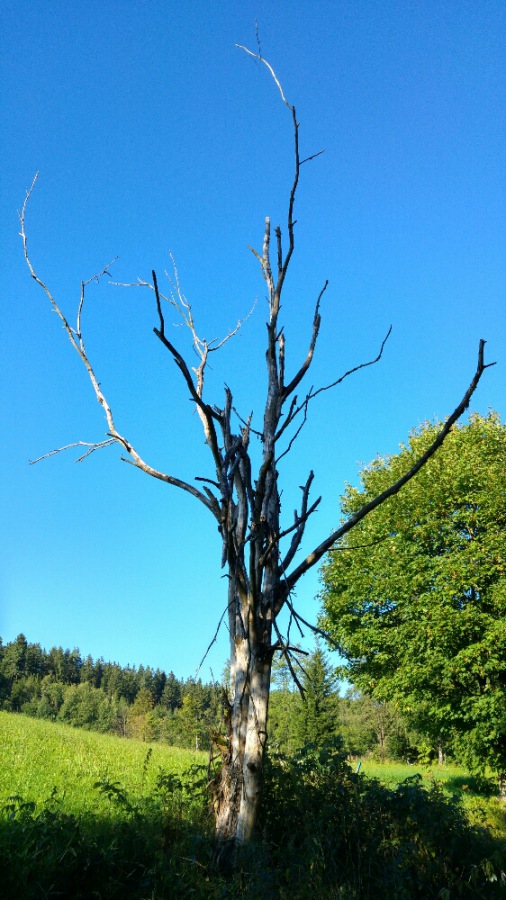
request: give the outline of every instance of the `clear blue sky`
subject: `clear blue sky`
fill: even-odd
[[[16,212],[37,169],[41,175],[26,217],[32,260],[71,320],[76,312],[80,284],[118,254],[114,278],[127,282],[170,267],[171,250],[203,336],[222,336],[258,300],[257,308],[235,341],[213,362],[208,398],[221,405],[224,380],[233,388],[241,412],[261,414],[266,306],[264,284],[248,244],[260,248],[265,215],[284,225],[292,168],[290,118],[265,70],[234,47],[235,42],[254,47],[257,18],[264,56],[272,63],[298,113],[303,156],[327,148],[324,155],[305,167],[297,203],[297,249],[284,300],[289,369],[300,363],[310,335],[314,300],[327,277],[322,332],[309,384],[320,385],[375,355],[390,323],[394,327],[383,361],[313,403],[310,420],[290,458],[282,462],[283,512],[290,517],[310,468],[315,471],[313,496],[325,496],[307,531],[307,552],[339,521],[339,497],[346,481],[355,481],[360,464],[392,451],[419,422],[451,413],[474,373],[479,339],[487,339],[487,358],[499,363],[485,374],[472,408],[505,412],[506,331],[505,327],[506,9],[504,2],[349,0],[206,2],[15,2],[4,0],[0,13],[2,108],[1,124],[2,376],[0,632],[6,642],[23,630],[29,641],[62,645],[126,664],[159,666],[186,678],[195,672],[225,606],[225,585],[219,566],[220,545],[216,525],[196,501],[120,462],[117,450],[101,451],[77,466],[72,450],[30,467],[27,461],[68,442],[101,440],[107,428],[83,368],[23,262]],[[185,479],[213,475],[200,429],[174,365],[152,333],[157,315],[152,295],[103,283],[89,289],[84,316],[87,347],[120,429],[153,465]],[[316,619],[318,576],[315,571],[298,585],[301,614]],[[220,676],[229,650],[224,629],[201,674]],[[174,336],[183,352],[190,346],[182,328]]]

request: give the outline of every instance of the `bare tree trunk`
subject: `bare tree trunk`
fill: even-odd
[[[506,803],[506,773],[504,772],[499,774],[498,780],[500,799]]]
[[[252,837],[260,806],[263,783],[263,765],[264,751],[267,738],[267,723],[272,655],[270,628],[259,640],[254,627],[248,635],[235,639],[235,650],[231,675],[233,679],[229,709],[228,746],[223,759],[218,788],[215,798],[217,853],[227,856],[227,849],[232,851],[248,842]]]

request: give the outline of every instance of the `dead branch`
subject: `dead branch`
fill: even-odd
[[[280,93],[283,102],[291,111],[293,108],[287,100],[285,96],[281,85],[272,67],[263,57],[260,52],[258,54],[253,52],[243,45],[236,44],[235,46],[240,49],[253,58],[263,63],[269,71]]]
[[[228,603],[221,615],[216,628],[214,635],[209,644],[196,670],[195,674],[195,678],[197,678],[202,667],[212,647],[217,640],[218,634],[225,616],[228,612],[231,605],[231,603]]]
[[[282,458],[290,453],[293,446],[307,421],[307,403],[302,405],[299,410],[297,407],[297,396],[294,396],[287,419],[284,424],[284,427],[277,432],[276,438],[278,438],[288,426],[298,412],[303,411],[303,419],[290,439],[288,444],[283,452],[276,458],[276,464],[278,464]],[[295,410],[294,415],[292,415],[292,410]],[[308,396],[311,394],[311,388]]]
[[[229,330],[223,338],[215,338],[208,340],[200,338],[197,332],[193,316],[193,310],[191,304],[182,292],[179,279],[179,274],[172,253],[170,253],[174,273],[172,277],[165,269],[165,274],[171,286],[171,291],[169,297],[160,291],[158,284],[151,283],[140,278],[135,282],[128,283],[111,281],[112,285],[122,287],[146,287],[158,294],[157,299],[158,318],[163,319],[161,308],[158,304],[161,298],[176,309],[182,321],[177,323],[173,323],[174,328],[185,324],[191,332],[193,345],[198,356],[202,358],[203,348],[206,348],[207,352],[214,352],[222,348],[229,340],[235,336],[252,315],[257,303],[256,299],[251,309],[243,318],[238,319],[235,327]]]
[[[387,489],[367,503],[343,525],[337,529],[310,554],[306,558],[286,579],[285,585],[287,593],[291,591],[301,576],[316,564],[333,544],[388,498],[397,494],[406,483],[414,477],[444,442],[453,425],[466,410],[484,372],[488,368],[496,363],[484,364],[484,353],[485,341],[480,339],[477,368],[472,380],[461,401],[450,416],[432,444],[428,449],[406,473]]]
[[[45,459],[75,447],[85,447],[89,448],[86,452],[75,460],[76,463],[82,461],[92,453],[107,446],[111,446],[116,443],[116,439],[110,438],[101,442],[90,443],[81,441],[74,442],[53,450],[33,460],[29,460],[29,464],[33,465]]]
[[[291,650],[284,642],[278,627],[276,619],[273,622],[278,639],[277,645],[272,646],[274,651],[279,649],[286,662],[293,680],[297,687],[303,699],[305,695],[305,691],[296,674],[291,661]]]
[[[58,303],[45,283],[36,273],[29,254],[26,227],[26,212],[28,203],[39,177],[37,172],[26,195],[19,217],[25,262],[34,281],[42,288],[63,325],[69,340],[86,369],[97,400],[104,411],[108,427],[108,439],[94,444],[75,442],[44,455],[39,460],[75,446],[87,446],[91,448],[79,459],[84,459],[94,451],[115,443],[120,444],[131,458],[121,457],[123,461],[128,462],[155,478],[177,487],[191,494],[208,508],[216,518],[217,514],[215,506],[208,497],[191,484],[155,469],[145,462],[130,442],[116,428],[111,408],[102,389],[88,355],[81,330],[85,291],[86,286],[94,281],[98,282],[103,275],[108,273],[109,263],[98,273],[86,281],[82,281],[77,316],[76,329],[72,328]]]
[[[290,600],[288,595],[285,601],[291,613],[297,622],[301,623],[308,628],[315,634],[324,638],[329,643],[335,647],[335,649],[339,650],[339,646],[329,634],[317,626],[313,625],[304,619],[295,609],[292,602]],[[303,636],[302,630],[301,635]]]
[[[295,418],[302,412],[304,412],[304,424],[306,419],[308,404],[314,399],[323,392],[330,390],[342,383],[345,379],[361,370],[379,362],[382,357],[383,351],[387,341],[392,331],[392,326],[390,326],[386,335],[381,344],[380,349],[376,357],[372,360],[354,366],[333,382],[316,390],[310,389],[303,402],[297,406],[293,400],[288,414],[276,435],[276,442],[280,438]],[[297,433],[291,441],[289,446],[291,447],[301,428],[299,428]]]
[[[278,273],[277,282],[274,288],[269,254],[270,234],[270,221],[267,217],[264,238],[264,245],[262,257],[253,250],[256,257],[260,260],[263,274],[269,286],[269,296],[271,311],[271,324],[275,324],[279,311],[280,299],[289,264],[295,247],[294,232],[295,221],[293,217],[294,207],[299,179],[301,162],[300,157],[298,132],[299,126],[297,119],[295,106],[289,103],[279,80],[273,68],[262,56],[259,49],[259,53],[254,53],[245,46],[236,44],[237,48],[242,50],[248,55],[265,65],[277,87],[284,105],[290,110],[292,119],[294,143],[294,156],[295,170],[289,199],[287,221],[289,245],[286,254],[283,259],[281,232],[279,226],[276,232],[277,239]],[[304,159],[305,163],[325,152],[321,150]]]
[[[352,368],[333,382],[326,386],[321,387],[311,395],[310,399],[313,399],[321,393],[329,390],[341,383],[349,376],[362,369],[375,364],[382,358],[383,351],[387,341],[389,338],[392,331],[392,326],[390,326],[386,335],[382,342],[378,355],[374,359],[356,366]]]
[[[311,365],[318,336],[321,322],[321,317],[319,311],[321,300],[329,284],[327,279],[319,295],[316,303],[313,321],[313,331],[308,351],[305,360],[297,373],[289,384],[285,387],[281,384],[282,400],[284,401],[296,388],[301,381]]]
[[[321,501],[321,496],[308,508],[310,488],[315,474],[311,471],[306,483],[301,489],[303,494],[302,499],[300,515],[294,510],[294,524],[288,529],[280,534],[280,539],[293,531],[295,531],[289,548],[282,562],[282,570],[286,572],[294,557],[302,541],[304,534],[307,521],[312,514],[317,508]]]

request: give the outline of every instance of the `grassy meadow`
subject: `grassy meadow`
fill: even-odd
[[[205,791],[207,754],[104,735],[0,711],[0,897],[4,900],[31,900],[54,897],[139,900],[254,898],[358,900],[476,897],[506,897],[506,813],[489,782],[471,778],[464,770],[448,766],[428,769],[363,761],[360,777],[352,772],[338,753],[315,751],[292,761],[269,764],[261,836],[250,855],[232,877],[217,872],[213,864],[212,823]]]
[[[173,897],[198,896],[202,877],[194,861],[196,849],[203,842],[210,846],[209,815],[202,801],[207,755],[162,744],[148,744],[0,711],[0,897],[4,900],[28,900],[51,897],[132,900],[162,900]]]
[[[25,716],[0,711],[0,807],[4,806],[9,796],[16,795],[39,804],[44,802],[54,793],[68,814],[79,815],[100,809],[102,815],[112,808],[106,796],[93,786],[97,783],[120,784],[130,797],[138,800],[152,793],[160,771],[179,775],[194,765],[207,763],[207,754],[173,747],[160,743],[149,745],[143,742],[100,734]]]
[[[420,775],[421,783],[430,788],[433,784],[440,785],[445,795],[461,802],[469,820],[475,825],[484,827],[498,839],[506,842],[506,805],[499,799],[496,781],[493,777],[483,777],[472,774],[462,767],[451,764],[425,766],[409,765],[396,762],[380,762],[366,759],[362,762],[360,770],[366,777],[377,779],[391,789],[416,774]]]

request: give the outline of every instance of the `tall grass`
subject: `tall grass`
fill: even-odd
[[[0,712],[0,897],[4,900],[34,900],[38,898],[67,897],[79,900],[92,897],[125,900],[163,900],[172,897],[199,896],[202,874],[195,862],[197,850],[211,847],[209,822],[204,797],[206,754],[160,745],[152,745],[76,729],[10,713]]]
[[[422,778],[428,781],[432,779],[440,782],[444,785],[455,778],[462,778],[468,782],[470,777],[466,770],[459,766],[451,764],[438,765],[404,764],[400,762],[381,762],[367,758],[361,761],[360,772],[368,777],[379,779],[382,783],[393,786],[416,774],[420,774]]]
[[[151,793],[160,770],[179,774],[196,764],[204,764],[207,760],[206,754],[172,747],[160,743],[151,745],[141,742],[77,729],[67,726],[0,711],[0,807],[11,795],[18,795],[38,803],[43,802],[54,792],[64,800],[65,812],[76,815],[96,809],[99,796],[94,785],[98,782],[121,783],[123,789],[136,798]],[[150,752],[149,766],[144,765],[149,748]]]

